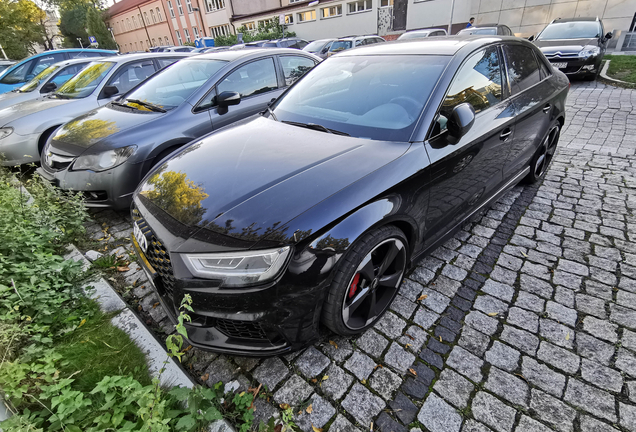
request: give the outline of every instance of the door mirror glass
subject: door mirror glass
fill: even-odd
[[[241,95],[237,92],[228,91],[224,91],[218,95],[216,100],[219,107],[226,108],[233,105],[238,105],[241,100]]]
[[[528,37],[529,42],[530,41],[534,41],[535,37],[534,35],[530,35],[532,36]]]
[[[49,93],[57,89],[57,86],[55,82],[48,82],[50,83],[46,83],[41,89],[40,92],[43,93]]]
[[[446,126],[448,131],[447,140],[450,144],[457,144],[461,138],[470,130],[473,125],[475,118],[475,112],[471,104],[467,103],[463,103],[456,106],[453,110],[449,118]]]
[[[106,86],[105,86],[102,92],[102,93],[105,98],[109,98],[119,93],[119,88],[118,90],[117,86],[112,85],[108,85]]]
[[[611,39],[613,35],[612,36],[612,32],[609,32],[605,35],[605,39]]]

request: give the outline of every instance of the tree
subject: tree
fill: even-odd
[[[88,35],[85,28],[87,20],[86,15],[87,15],[88,5],[84,3],[76,6],[70,9],[62,10],[59,28],[65,39],[64,42],[64,46],[69,47],[80,47],[77,38],[81,38],[83,46],[87,46],[89,44]]]
[[[90,36],[94,36],[99,44],[99,48],[108,49],[117,49],[117,45],[113,39],[111,34],[107,28],[102,17],[102,13],[93,7],[90,7],[87,12],[86,19],[86,27]]]
[[[9,58],[20,59],[29,56],[33,51],[33,44],[44,42],[43,29],[40,24],[46,17],[45,13],[31,1],[27,0],[0,0],[0,42]]]

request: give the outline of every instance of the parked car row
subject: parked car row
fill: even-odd
[[[132,207],[135,251],[170,318],[175,319],[184,294],[192,296],[191,322],[186,324],[191,345],[206,349],[253,355],[274,355],[301,348],[318,337],[320,323],[344,336],[361,333],[375,324],[390,307],[404,277],[418,259],[443,242],[467,220],[523,179],[536,182],[543,177],[553,156],[564,121],[568,81],[531,42],[511,36],[471,36],[426,37],[386,44],[377,36],[353,37],[322,41],[311,48],[334,53],[325,61],[310,52],[287,48],[227,50],[204,54],[166,52],[125,55],[94,60],[49,94],[0,109],[0,150],[8,166],[40,160],[39,174],[58,187],[84,193],[88,207]],[[29,85],[42,89],[66,62]]]

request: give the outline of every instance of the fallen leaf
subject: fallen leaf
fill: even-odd
[[[565,340],[570,340],[570,334],[569,331],[566,335]]]
[[[407,334],[404,335],[406,336],[412,340],[415,340],[415,337],[407,333]]]
[[[338,349],[338,345],[334,342],[335,341],[329,340],[329,344],[333,346],[337,349]]]
[[[280,408],[284,410],[286,410],[290,408],[290,405],[285,403],[283,403],[279,405]]]
[[[283,425],[281,424],[279,424],[275,426],[274,431],[275,432],[280,432],[282,431],[282,427]]]
[[[313,432],[322,432],[323,429],[322,428],[318,428],[312,425],[312,428]]]
[[[183,350],[184,353],[189,351],[189,350],[193,348],[190,344],[188,347]]]
[[[364,379],[360,382],[363,384],[366,384],[366,379]]]
[[[330,377],[328,375],[324,375],[322,378],[322,381],[326,380]]]
[[[496,312],[492,312],[487,314],[489,316],[495,316],[499,314]]]
[[[417,301],[421,301],[427,298],[429,296],[425,294],[423,295],[421,295],[417,300]]]
[[[378,364],[374,367],[374,371],[375,370],[378,368],[382,368],[384,367],[380,364]]]
[[[201,380],[203,381],[207,381],[209,378],[209,373],[205,373],[207,374],[201,376]]]
[[[524,257],[528,257],[528,255],[522,251],[521,252],[521,253]]]
[[[316,383],[318,381],[315,377],[314,379],[311,379],[312,384],[313,383]]]
[[[83,326],[86,322],[86,319],[82,319],[78,327],[79,328]],[[28,321],[32,320],[31,319],[30,317],[26,317],[28,318]]]
[[[409,370],[409,372],[415,376],[417,376],[417,372],[413,369],[411,368],[407,369]]]
[[[311,414],[313,410],[313,407],[311,403],[306,409],[306,412],[309,414]]]
[[[153,304],[152,308],[154,309],[161,304],[158,302],[157,302]]]
[[[130,270],[127,266],[123,267],[117,267],[117,271],[122,272],[126,272]]]
[[[408,344],[408,342],[405,346],[405,348],[408,348],[412,346],[412,344]]]
[[[442,342],[442,338],[440,334],[439,339],[439,341]]]

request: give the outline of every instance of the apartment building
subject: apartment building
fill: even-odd
[[[169,45],[174,45],[174,38],[164,6],[161,0],[122,0],[110,7],[108,11],[109,17],[107,25],[111,30],[116,41],[122,53],[138,51],[145,51],[154,46]]]

